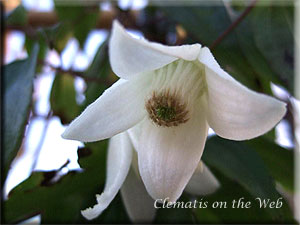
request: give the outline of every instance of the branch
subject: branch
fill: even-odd
[[[250,12],[255,5],[257,1],[258,0],[253,0],[251,3],[244,11],[229,27],[213,42],[210,47],[211,50],[215,48],[225,37],[239,25],[242,21]]]
[[[58,23],[59,19],[55,11],[49,12],[44,12],[28,11],[27,16],[29,17],[28,18],[24,27],[20,26],[5,26],[5,29],[14,30],[19,30],[23,31],[27,29],[29,27],[33,28],[44,27],[52,26]],[[109,11],[103,11],[99,12],[98,19],[97,18],[96,28],[99,29],[111,29],[112,23],[113,20],[118,17],[119,12],[117,10],[113,9]],[[126,12],[132,17],[136,20],[136,19],[138,15],[139,11],[134,10]],[[125,26],[129,28],[133,28],[137,25],[129,23],[126,23]]]
[[[59,73],[64,74],[68,74],[74,77],[80,77],[86,81],[87,82],[95,82],[101,84],[106,84],[110,86],[112,84],[107,81],[107,80],[95,77],[91,77],[85,76],[83,72],[71,70],[66,70],[60,67],[56,67],[47,62],[43,61],[39,61],[39,64],[50,67],[53,71],[54,70]]]

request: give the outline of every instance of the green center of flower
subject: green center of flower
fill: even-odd
[[[159,93],[153,92],[151,97],[148,100],[145,105],[147,111],[150,119],[156,124],[160,126],[168,127],[177,126],[188,121],[188,113],[186,105],[181,100],[176,94],[171,94],[169,90],[166,90]]]
[[[158,118],[159,118],[165,121],[169,121],[175,118],[176,114],[175,110],[172,108],[165,106],[158,106],[155,110],[155,112]]]

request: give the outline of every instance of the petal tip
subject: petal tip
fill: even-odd
[[[84,210],[81,210],[81,212],[82,216],[86,218],[87,220],[91,220],[97,217],[98,215],[94,213],[91,207]]]
[[[116,29],[124,29],[120,22],[116,19],[114,20],[113,21],[112,27],[114,31],[115,28]]]
[[[61,135],[61,136],[63,139],[74,140],[79,140],[78,138],[73,131],[72,127],[69,125]]]
[[[70,127],[67,127],[65,131],[61,134],[61,137],[65,139],[71,139],[71,137],[69,129],[68,128]]]

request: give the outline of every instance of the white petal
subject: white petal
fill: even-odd
[[[157,69],[174,61],[179,58],[181,58],[190,61],[196,60],[199,54],[201,48],[200,44],[177,46],[173,46],[171,47],[156,43],[150,42],[144,39],[138,39],[134,38],[128,34],[116,19],[113,23],[113,27],[112,34],[109,44],[109,56],[111,65],[114,72],[119,76],[126,79],[130,79],[135,75],[143,72],[150,71]]]
[[[106,173],[107,175],[105,187],[103,192],[101,195],[97,195],[97,204],[93,208],[89,208],[82,211],[82,215],[86,218],[90,220],[98,216],[105,210],[116,195],[121,187],[128,173],[131,164],[132,156],[132,146],[129,139],[128,135],[125,133],[121,133],[111,138],[109,143],[107,163],[107,169]]]
[[[195,171],[189,182],[186,187],[185,190],[191,194],[198,195],[206,195],[210,194],[214,192],[220,187],[220,183],[219,182],[206,165],[201,161]]]
[[[208,48],[202,48],[199,58],[200,62],[206,65],[205,68],[206,78],[208,89],[208,122],[210,127],[221,137],[234,140],[241,140],[250,139],[262,135],[274,127],[283,117],[286,111],[285,103],[282,102],[272,97],[252,91],[238,82],[223,70],[220,67],[212,55]]]
[[[121,79],[104,92],[97,100],[86,108],[83,113],[70,124],[63,134],[63,138],[77,140],[85,142],[96,141],[108,138],[125,130],[133,126],[137,123],[142,120],[146,113],[144,106],[144,99],[147,92],[151,76],[141,76],[134,80],[128,81]]]
[[[133,127],[128,130],[127,131],[133,146],[136,151],[138,148],[139,141],[141,133],[142,133],[142,129],[143,123],[141,122],[139,123]]]
[[[204,115],[192,115],[190,120],[184,124],[174,127],[165,128],[159,127],[151,122],[148,118],[145,118],[138,148],[138,161],[140,173],[146,187],[150,195],[155,199],[162,199],[169,198],[170,203],[175,201],[181,196],[182,192],[192,175],[200,160],[207,136],[208,126]]]
[[[151,223],[155,216],[154,200],[150,197],[140,177],[137,176],[132,166],[127,177],[121,189],[121,195],[126,208],[126,210],[132,222],[137,223]]]

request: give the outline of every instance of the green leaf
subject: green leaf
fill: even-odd
[[[25,9],[22,5],[19,5],[18,7],[13,10],[13,11],[6,15],[5,21],[6,25],[19,25],[21,26],[26,24],[27,20],[27,13]]]
[[[164,208],[161,206],[159,206],[163,208],[161,208],[157,210],[155,219],[154,223],[156,224],[160,224],[171,223],[177,224],[179,223],[190,224],[195,222],[193,212],[191,209],[179,208]],[[185,194],[183,194],[178,200],[178,202],[186,202],[190,201],[189,196],[188,196]]]
[[[25,47],[27,51],[27,52],[30,56],[34,43],[38,42],[39,46],[38,60],[43,61],[47,53],[48,49],[48,43],[47,43],[45,31],[42,29],[37,29],[36,32],[37,30],[36,38],[34,39],[31,37],[26,36],[25,43]],[[38,68],[37,72],[38,74],[41,70],[42,72],[43,65],[39,65]]]
[[[109,61],[108,54],[108,40],[106,40],[98,49],[92,63],[91,64],[87,70],[85,74],[88,77],[103,79],[103,82],[99,83],[100,82],[87,82],[87,87],[85,93],[86,99],[82,107],[83,109],[93,102],[100,96],[102,92],[112,84],[114,80],[110,79],[112,74],[112,72]],[[116,75],[112,77],[116,78]]]
[[[241,23],[232,30],[212,51],[217,60],[224,69],[243,84],[256,91],[271,94],[270,82],[279,84],[291,91],[293,84],[293,36],[291,31],[292,23],[291,14],[292,9],[284,7],[265,7],[255,7],[249,15],[243,19]],[[227,12],[223,6],[209,6],[207,7],[163,7],[159,8],[168,15],[171,20],[181,24],[187,31],[188,37],[187,42],[199,42],[204,45],[209,46],[232,24],[233,20],[231,20]],[[269,42],[275,38],[275,42]]]
[[[19,61],[14,62],[8,65],[4,66],[4,115],[5,115],[3,123],[5,132],[3,133],[4,137],[3,154],[4,170],[4,174],[3,178],[5,178],[8,171],[10,165],[12,161],[16,155],[20,147],[24,133],[25,128],[29,114],[30,105],[32,97],[33,85],[33,80],[35,73],[36,64],[39,47],[36,43],[33,48],[32,53],[29,58]]]
[[[53,114],[57,116],[61,119],[62,124],[67,124],[69,123],[80,113],[80,109],[76,101],[76,91],[74,85],[74,77],[73,77],[68,74],[57,73],[54,80],[51,91],[50,98],[51,109],[53,110]]]
[[[270,175],[263,161],[256,152],[248,145],[242,142],[229,141],[218,137],[212,137],[207,142],[203,156],[203,160],[211,166],[227,177],[238,183],[255,198],[258,197],[265,199],[269,199],[276,200],[281,197],[275,188],[274,180]],[[281,209],[274,209],[266,208],[267,211],[273,220],[282,220],[289,210]]]
[[[264,89],[264,93],[272,94],[272,92],[270,86],[270,81],[274,81],[272,82],[277,83],[280,81],[277,78],[277,74],[272,71],[263,55],[262,55],[258,49],[255,44],[253,35],[249,27],[251,27],[246,19],[235,29],[235,31],[239,44],[240,48],[244,54],[246,58],[249,63],[255,70],[257,78]]]
[[[274,178],[277,181],[285,188],[290,191],[294,190],[294,150],[288,150],[263,137],[261,137],[245,142],[250,146],[257,151],[260,156],[263,160],[270,173]]]
[[[272,11],[272,8],[267,5],[254,7],[248,16],[242,20],[242,21],[234,30],[238,40],[239,45],[245,56],[252,67],[255,68],[256,75],[264,88],[265,86],[265,92],[271,94],[271,90],[266,88],[270,86],[270,82],[279,84],[291,90],[289,86],[294,86],[285,81],[289,80],[291,83],[293,80],[293,68],[292,63],[288,65],[291,68],[283,67],[282,65],[285,59],[285,54],[289,53],[291,58],[293,58],[293,36],[288,28],[288,24],[283,21],[279,22],[278,19],[276,20],[273,14],[280,18],[284,18],[284,15],[278,13],[281,11],[276,10],[277,13],[274,13],[274,9],[272,15],[268,15],[268,12]],[[288,74],[287,71],[283,71],[282,68],[290,69]],[[266,21],[274,21],[271,25]],[[277,43],[273,41],[273,39],[277,39]],[[279,71],[283,72],[282,76],[280,75]],[[257,46],[257,43],[264,46]],[[272,39],[272,45],[270,43],[270,39]],[[284,30],[280,28],[284,26]],[[281,49],[277,48],[281,45]],[[277,34],[276,38],[275,38],[275,34]],[[272,54],[269,54],[271,50]]]
[[[78,149],[78,160],[83,171],[71,171],[56,181],[52,179],[59,175],[60,171],[38,172],[32,173],[30,177],[12,190],[9,195],[9,199],[4,202],[4,219],[6,223],[15,223],[29,218],[34,215],[41,214],[41,222],[46,224],[61,223],[74,223],[78,224],[93,223],[99,224],[114,223],[130,223],[129,219],[119,194],[114,199],[106,210],[98,217],[90,222],[81,215],[80,211],[96,204],[96,194],[100,194],[103,190],[106,177],[106,157],[107,141],[101,141],[99,142],[89,143],[83,148]]]
[[[119,192],[116,197],[114,199],[110,204],[109,206],[101,215],[91,222],[97,224],[129,224],[131,223],[127,214],[126,210],[124,206]]]
[[[52,32],[54,33],[52,37],[53,48],[59,52],[60,53],[61,53],[72,36],[73,34],[72,27],[67,23],[61,23],[55,26],[54,25]]]
[[[282,208],[273,210],[279,214],[279,218],[274,218],[270,215],[266,209],[260,208],[259,201],[254,199],[257,197],[251,195],[247,190],[238,183],[222,175],[220,171],[216,170],[211,167],[213,173],[217,177],[221,184],[220,189],[216,192],[210,195],[206,196],[202,196],[197,198],[198,202],[202,202],[202,208],[197,208],[194,210],[194,214],[198,223],[208,223],[223,224],[221,223],[231,224],[236,223],[241,224],[246,224],[267,223],[271,224],[278,223],[295,223],[291,212],[289,209],[287,202],[283,200]],[[235,203],[235,208],[232,207],[233,200],[237,201],[241,198],[244,203],[249,202],[248,208],[243,207],[240,205],[237,209],[237,203]],[[212,206],[214,202],[226,202],[226,208],[222,207],[213,208]],[[203,204],[206,200],[207,206],[205,209]]]
[[[82,49],[86,39],[86,38],[89,32],[95,27],[97,20],[99,11],[94,7],[70,6],[59,5],[57,1],[55,1],[56,5],[55,8],[58,15],[60,21],[70,27],[70,29],[74,31],[74,35],[78,40],[80,44],[80,46]]]
[[[266,59],[271,68],[277,75],[281,85],[285,87],[293,94],[294,78],[294,33],[293,29],[294,27],[293,23],[294,17],[294,6],[272,6],[272,2],[264,4],[268,6],[254,8],[249,19],[254,35],[255,42],[261,53]]]
[[[52,179],[59,174],[59,171],[41,172],[33,172],[30,177],[15,188],[10,194],[8,200],[4,202],[4,218],[6,223],[14,223],[31,217],[32,215],[41,214],[42,223],[84,223],[89,222],[84,219],[80,213],[81,210],[94,205],[96,201],[95,195],[101,193],[104,187],[106,166],[106,155],[107,142],[103,141],[88,144],[85,148],[78,149],[79,164],[84,171],[73,171],[63,176],[57,181]],[[116,205],[112,204],[109,208],[113,209]],[[120,204],[117,199],[116,204]]]
[[[60,22],[52,26],[46,27],[44,27],[36,29],[36,33],[35,38],[43,48],[40,50],[39,59],[43,60],[46,54],[49,47],[50,50],[54,49],[60,53],[62,52],[70,38],[72,37],[73,33],[72,28],[69,23],[64,23]],[[27,51],[29,50],[32,43],[33,42],[32,37],[27,37],[26,35],[26,40],[25,44]]]
[[[86,12],[83,16],[81,21],[76,25],[74,31],[74,35],[77,39],[79,42],[81,48],[83,48],[85,41],[89,33],[96,25],[98,14],[93,12]]]
[[[208,6],[204,7],[200,6],[186,6],[184,7],[160,7],[159,9],[163,11],[170,19],[182,25],[187,32],[188,40],[187,38],[186,43],[199,43],[205,46],[211,46],[216,39],[231,25],[231,21],[228,16],[224,6]],[[248,61],[243,52],[238,44],[238,40],[235,33],[233,31],[227,35],[225,39],[215,47],[212,51],[218,62],[225,70],[242,83],[252,89],[261,92],[269,92],[269,87],[265,87],[260,84],[260,81],[256,71]],[[214,26],[210,25],[214,23]]]

